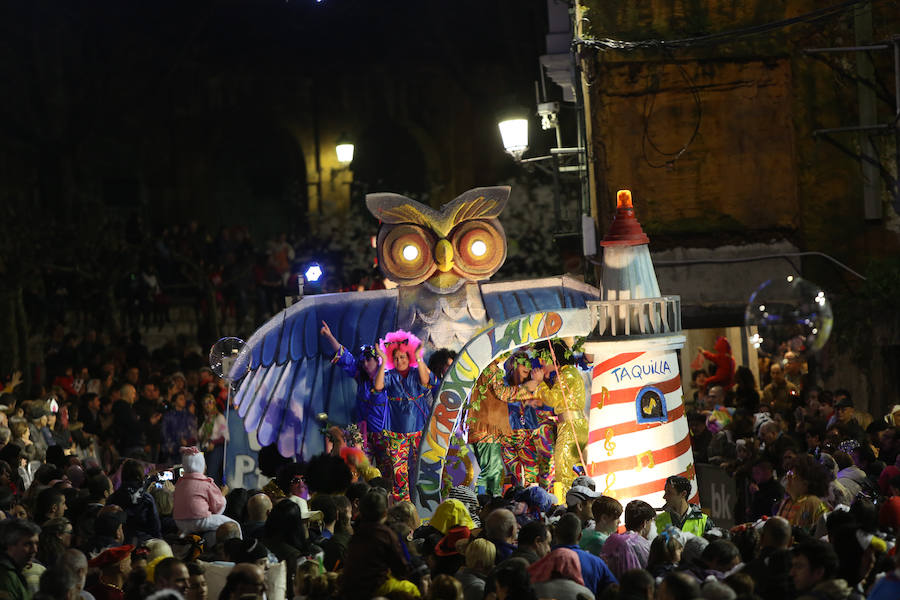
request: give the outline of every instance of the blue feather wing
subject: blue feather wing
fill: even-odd
[[[355,403],[356,382],[330,363],[334,351],[319,333],[322,321],[327,322],[336,338],[352,351],[364,344],[374,344],[381,336],[395,328],[398,301],[396,289],[309,296],[278,314],[253,334],[242,351],[243,358],[248,364],[248,371],[237,386],[233,402],[249,437],[255,436],[260,446],[277,443],[281,455],[308,458],[323,451],[324,445],[316,415],[326,412],[331,423],[350,423]]]
[[[524,314],[546,310],[576,308],[585,308],[588,300],[600,300],[600,290],[594,287],[566,276],[548,278],[481,284],[482,299],[489,319],[496,323],[500,323]]]

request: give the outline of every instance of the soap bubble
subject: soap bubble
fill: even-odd
[[[238,380],[245,375],[249,367],[249,356],[245,350],[246,346],[242,339],[234,337],[225,337],[218,340],[211,348],[209,354],[209,362],[211,370],[218,376],[230,381]]]
[[[788,276],[764,282],[751,296],[745,310],[745,323],[751,343],[762,353],[773,355],[788,350],[806,356],[822,349],[830,336],[833,324],[833,314],[828,296],[820,286],[796,276]]]

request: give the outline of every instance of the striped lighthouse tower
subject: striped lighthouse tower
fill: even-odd
[[[587,471],[594,479],[598,490],[619,500],[623,505],[634,499],[644,500],[655,507],[662,506],[665,481],[670,475],[683,475],[692,481],[691,502],[697,502],[698,497],[688,425],[685,416],[677,352],[686,343],[681,331],[680,297],[661,296],[649,252],[648,239],[634,215],[630,191],[622,190],[617,193],[617,212],[610,230],[601,243],[604,248],[601,283],[603,301],[587,302],[597,325],[585,344],[585,352],[593,356],[593,363],[587,456]]]

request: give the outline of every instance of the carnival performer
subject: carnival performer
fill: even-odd
[[[542,359],[545,376],[535,395],[539,401],[537,409],[540,424],[536,440],[539,462],[539,471],[541,478],[558,481],[568,490],[576,477],[574,466],[581,462],[579,449],[583,449],[587,441],[589,425],[584,413],[585,399],[585,383],[569,348],[563,342],[553,342],[553,354]],[[553,423],[547,413],[548,407],[559,423]],[[552,469],[543,465],[548,461],[553,465]]]
[[[410,462],[414,465],[418,459],[418,451],[422,433],[428,421],[433,403],[432,388],[438,383],[423,359],[423,347],[421,341],[411,333],[399,330],[386,335],[376,348],[381,361],[375,376],[374,387],[376,393],[386,393],[388,408],[387,422],[389,427],[384,430],[387,452],[393,474],[393,496],[396,501],[410,500]]]
[[[507,385],[503,368],[495,360],[481,374],[472,393],[467,422],[468,426],[468,442],[472,445],[481,471],[478,482],[478,487],[495,496],[501,495],[504,474],[503,447],[512,434],[509,417],[509,403],[526,401],[531,398],[539,382],[530,379],[520,386]]]
[[[526,486],[538,482],[538,459],[535,441],[535,433],[539,426],[538,418],[534,406],[537,401],[532,391],[527,396],[508,403],[508,414],[509,424],[512,431],[511,435],[502,441],[502,455],[505,466],[512,479]],[[543,370],[539,367],[533,370],[531,360],[526,351],[518,351],[511,356],[507,363],[507,384],[511,386],[522,386],[531,379],[538,383],[543,380]]]
[[[374,381],[379,368],[378,350],[372,345],[365,345],[360,348],[359,354],[355,356],[337,341],[326,322],[322,321],[320,332],[328,341],[335,351],[332,364],[338,364],[345,374],[354,378],[357,383],[356,404],[353,419],[366,443],[365,450],[373,463],[386,477],[391,472],[383,432],[389,428],[388,421],[387,396],[384,391],[374,392]]]

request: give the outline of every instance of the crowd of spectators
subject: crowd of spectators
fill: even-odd
[[[266,240],[253,236],[246,226],[221,227],[214,232],[195,220],[185,224],[171,224],[153,231],[137,217],[124,224],[106,226],[102,252],[86,244],[56,258],[53,266],[45,266],[24,285],[25,304],[32,330],[51,330],[56,323],[71,321],[74,314],[85,326],[102,330],[109,327],[112,311],[118,312],[121,328],[130,329],[163,326],[171,320],[171,309],[178,305],[195,308],[200,316],[211,308],[211,296],[221,317],[231,319],[239,326],[260,324],[283,307],[285,297],[297,295],[299,274],[310,261],[328,259],[328,273],[306,292],[320,293],[384,288],[374,269],[366,272],[342,269],[341,256],[319,256],[313,253],[317,240],[309,235],[297,239],[283,232]],[[87,270],[103,274],[102,284],[111,286],[110,290],[103,289],[96,281],[83,279]],[[90,259],[81,255],[88,252]]]
[[[811,598],[844,599],[900,597],[900,565],[893,544],[900,521],[900,429],[889,415],[870,416],[856,408],[849,391],[826,391],[806,381],[802,363],[789,353],[770,361],[762,390],[745,368],[737,368],[733,379],[705,385],[706,371],[695,371],[696,393],[685,395],[695,460],[723,467],[732,473],[739,493],[733,512],[738,526],[724,530],[694,503],[691,481],[677,476],[667,479],[663,508],[604,496],[589,477],[577,477],[559,502],[542,488],[507,485],[498,497],[455,486],[431,515],[420,515],[410,502],[392,500],[390,474],[358,470],[346,458],[339,435],[332,438],[325,453],[300,463],[281,457],[272,446],[259,451],[259,467],[270,481],[260,489],[228,489],[223,479],[222,446],[228,436],[223,414],[228,387],[205,366],[200,349],[174,341],[151,353],[136,334],[123,344],[64,334],[52,338],[27,396],[17,375],[5,384],[0,405],[0,598],[223,598],[307,598],[554,599]]]

